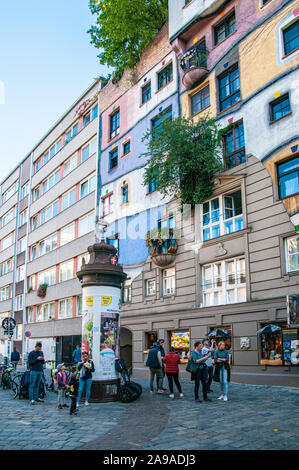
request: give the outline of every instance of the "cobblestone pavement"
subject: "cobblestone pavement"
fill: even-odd
[[[70,416],[67,409],[57,410],[57,395],[49,391],[44,403],[32,406],[25,400],[12,400],[9,391],[0,391],[0,449],[51,449],[144,450],[244,449],[248,450],[263,449],[285,449],[294,450],[299,448],[298,418],[299,392],[297,388],[244,385],[231,383],[229,387],[229,401],[225,403],[216,399],[219,395],[219,384],[213,384],[212,402],[195,403],[193,395],[193,383],[187,380],[182,380],[184,398],[171,400],[168,395],[149,395],[148,381],[137,379],[144,387],[144,393],[140,399],[130,404],[115,403],[82,405],[78,416]]]

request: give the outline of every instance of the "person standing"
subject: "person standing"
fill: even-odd
[[[76,345],[76,347],[72,354],[72,356],[73,362],[77,363],[81,362],[82,358],[82,353],[81,349],[79,345]]]
[[[218,349],[215,353],[214,357],[215,365],[214,382],[220,382],[221,386],[221,394],[218,400],[228,401],[228,396],[227,398],[228,390],[228,383],[230,379],[229,353],[225,348],[225,342],[221,340],[218,344]]]
[[[165,375],[165,371],[163,359],[165,357],[164,340],[165,339],[161,338],[158,341],[158,345],[160,353],[161,353],[162,365],[162,375],[163,373],[162,379],[162,383],[161,390],[166,391],[166,390],[163,386],[164,379]],[[157,380],[157,387],[158,385],[158,378]]]
[[[11,362],[15,370],[17,369],[17,365],[20,359],[20,354],[17,350],[15,346],[11,354]]]
[[[210,354],[203,356],[202,349],[203,344],[199,341],[194,343],[194,349],[191,355],[194,370],[195,386],[194,390],[195,398],[195,402],[202,402],[199,398],[199,386],[200,382],[202,383],[203,397],[204,401],[212,401],[207,395],[206,373],[205,372],[205,362],[210,356]]]
[[[146,366],[150,367],[150,393],[153,394],[155,393],[154,388],[154,383],[155,375],[157,378],[157,393],[165,393],[162,389],[163,376],[162,367],[162,363],[161,352],[157,342],[153,342],[153,348],[149,350],[148,357],[146,362]]]
[[[180,359],[179,355],[175,352],[175,348],[171,347],[169,353],[164,356],[163,361],[165,365],[165,370],[169,385],[170,394],[169,397],[174,399],[173,382],[174,381],[178,390],[180,394],[180,397],[183,397],[182,389],[179,380],[179,368],[178,364],[180,363]]]
[[[33,351],[30,352],[28,358],[28,367],[30,371],[29,396],[30,403],[34,406],[35,402],[43,402],[43,400],[39,398],[39,386],[42,378],[43,370],[43,366],[45,362],[43,353],[41,350],[42,344],[41,342],[37,342]]]
[[[79,375],[76,366],[72,366],[71,371],[69,378],[69,389],[71,401],[70,415],[75,414],[79,411],[76,406],[77,398],[78,398],[79,382]]]
[[[206,366],[205,370],[206,374],[207,390],[207,392],[213,392],[210,387],[213,379],[213,373],[212,354],[213,356],[215,352],[214,344],[215,346],[215,340],[211,340],[211,347],[208,340],[204,338],[203,342],[203,346],[202,351],[203,355],[208,355],[209,352],[211,355],[205,362]]]
[[[68,406],[65,402],[65,397],[66,391],[68,388],[68,375],[65,371],[65,367],[64,364],[59,364],[57,367],[58,372],[57,374],[58,394],[58,409],[67,408],[68,408]]]
[[[82,362],[78,363],[78,368],[80,377],[79,384],[79,388],[77,404],[78,409],[79,405],[83,391],[86,386],[85,406],[89,405],[88,400],[89,400],[92,382],[92,373],[95,371],[94,364],[89,355],[85,350],[82,354]]]

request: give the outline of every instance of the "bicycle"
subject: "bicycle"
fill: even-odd
[[[2,366],[1,371],[1,382],[0,386],[2,386],[3,390],[12,388],[11,387],[12,379],[11,375],[14,369],[12,368],[14,367],[6,366]]]

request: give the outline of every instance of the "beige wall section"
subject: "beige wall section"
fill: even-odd
[[[80,316],[75,318],[43,322],[32,323],[24,325],[24,331],[30,330],[32,338],[37,338],[61,336],[66,336],[66,331],[68,336],[76,335],[80,335],[82,330],[82,320]]]

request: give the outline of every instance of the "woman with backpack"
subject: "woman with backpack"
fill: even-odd
[[[57,368],[58,372],[57,374],[58,394],[58,409],[66,408],[70,407],[65,403],[65,397],[66,391],[68,388],[68,374],[66,373],[64,364],[60,364]]]
[[[79,383],[79,388],[77,404],[78,409],[79,405],[83,391],[86,388],[85,406],[89,405],[88,400],[89,400],[92,382],[92,373],[95,371],[94,364],[89,355],[85,350],[82,354],[83,363],[81,361],[78,365],[79,374],[80,378]]]
[[[180,363],[180,359],[179,355],[175,352],[175,348],[171,346],[169,353],[164,356],[163,361],[165,365],[165,372],[168,380],[170,393],[169,397],[173,399],[174,398],[173,381],[174,381],[181,397],[183,397],[182,389],[179,380],[179,368],[178,364]]]
[[[150,368],[150,393],[153,394],[155,393],[154,388],[154,383],[155,375],[157,378],[157,389],[158,387],[157,393],[163,394],[164,390],[162,389],[163,381],[163,369],[162,371],[163,366],[160,349],[159,349],[157,341],[153,343],[153,348],[149,350],[148,357],[146,362],[146,366]]]

